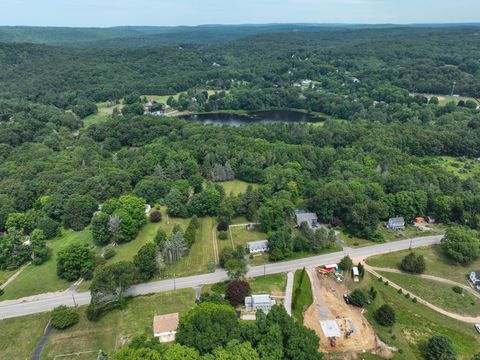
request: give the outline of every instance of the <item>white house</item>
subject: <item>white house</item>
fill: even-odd
[[[480,290],[480,271],[474,272],[472,271],[469,276],[469,278],[474,287],[476,287],[476,289]]]
[[[387,227],[390,229],[395,230],[404,230],[405,228],[405,221],[403,217],[398,217],[394,218],[390,218],[388,221]]]
[[[270,296],[271,295],[250,295],[252,296],[247,296],[245,299],[245,307],[247,311],[255,311],[261,309],[264,313],[268,313],[273,305],[277,304],[276,303]]]
[[[257,241],[252,241],[247,243],[247,246],[249,253],[255,254],[256,253],[261,253],[268,252],[268,240],[261,240]]]
[[[153,335],[158,338],[161,343],[171,342],[175,341],[176,334],[179,323],[179,313],[171,313],[173,314],[162,315],[158,315],[154,317],[153,322]]]

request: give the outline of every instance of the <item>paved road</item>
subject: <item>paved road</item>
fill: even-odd
[[[391,242],[359,248],[344,248],[343,251],[301,259],[251,267],[248,272],[247,277],[256,277],[264,275],[288,272],[305,267],[309,268],[339,261],[345,255],[358,258],[391,252],[415,247],[419,247],[439,243],[444,235],[438,235]],[[50,311],[57,306],[62,305],[73,306],[90,304],[90,292],[78,293],[74,290],[68,290],[63,292],[39,295],[27,298],[0,302],[0,319],[9,318]],[[128,290],[127,295],[134,296],[169,291],[176,289],[192,288],[202,285],[211,284],[227,280],[227,275],[225,271],[217,269],[214,273],[205,274],[181,278],[157,281],[135,285]]]

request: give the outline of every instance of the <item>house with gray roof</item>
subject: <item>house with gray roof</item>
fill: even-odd
[[[477,272],[471,272],[469,276],[469,278],[473,286],[478,290],[480,290],[480,271],[475,271]]]
[[[320,227],[319,223],[318,222],[318,218],[316,214],[303,211],[304,210],[295,210],[295,219],[297,226],[300,226],[304,221],[308,225],[310,229],[315,230],[319,229]]]
[[[391,218],[388,220],[387,227],[388,229],[397,230],[404,230],[405,228],[405,221],[403,217],[394,217],[396,218]]]
[[[272,307],[272,306],[276,304],[275,300],[270,297],[270,295],[265,294],[263,295],[255,295],[247,296],[245,299],[245,307],[247,311],[255,311],[261,309],[264,313],[268,313]]]
[[[257,253],[261,253],[268,252],[268,240],[259,240],[257,241],[251,241],[247,243],[247,248],[249,252],[250,253],[254,254]]]

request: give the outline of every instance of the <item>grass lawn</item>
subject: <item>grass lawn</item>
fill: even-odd
[[[200,226],[197,232],[197,237],[195,242],[192,246],[187,256],[184,257],[171,266],[167,267],[164,277],[173,277],[174,275],[177,277],[205,273],[210,272],[208,267],[209,263],[215,264],[212,239],[212,229],[214,225],[214,219],[210,217],[206,217],[204,218],[200,218]],[[214,272],[214,267],[210,270]]]
[[[84,125],[84,127],[88,127],[89,125],[96,124],[100,123],[107,120],[109,116],[111,116],[115,107],[117,107],[120,109],[124,106],[120,104],[110,104],[110,105],[105,102],[100,102],[102,103],[97,103],[98,112],[83,119]]]
[[[235,246],[240,245],[246,247],[247,243],[251,241],[264,240],[268,239],[268,235],[260,230],[259,227],[254,230],[248,230],[244,227],[231,227],[230,230],[232,237],[233,242]]]
[[[439,105],[444,105],[452,101],[456,103],[457,105],[460,100],[466,101],[467,100],[472,100],[478,105],[480,105],[478,101],[476,99],[468,97],[464,97],[460,96],[459,97],[451,96],[437,96],[439,100]]]
[[[430,303],[448,311],[464,315],[475,316],[480,315],[480,300],[465,291],[461,294],[455,293],[452,289],[452,285],[447,284],[406,274],[401,274],[386,272],[379,272],[384,278],[388,279],[407,290],[412,292],[413,295],[420,297]]]
[[[270,294],[273,292],[285,292],[287,277],[284,273],[268,275],[249,280],[251,288],[253,294],[257,294],[266,293]]]
[[[91,231],[88,229],[80,232],[68,231],[61,236],[52,240],[47,241],[47,245],[52,249],[52,255],[50,259],[40,266],[30,265],[10,284],[5,289],[5,293],[0,300],[14,299],[42,293],[64,290],[68,288],[70,284],[68,281],[59,278],[56,273],[56,256],[60,250],[74,243],[85,243],[92,244],[92,238]]]
[[[53,359],[56,355],[81,351],[102,349],[110,354],[120,348],[135,336],[146,332],[151,333],[153,317],[155,315],[177,312],[183,313],[195,306],[194,290],[189,289],[173,292],[169,292],[133,298],[129,299],[125,309],[116,309],[107,313],[96,322],[89,322],[85,316],[85,307],[80,307],[80,322],[71,328],[61,331],[53,331],[42,354],[42,359]],[[91,359],[96,358],[92,355]]]
[[[302,323],[303,323],[303,310],[305,309],[313,303],[313,297],[311,283],[308,275],[306,271],[301,270],[297,270],[294,276],[294,280],[292,300],[292,316]]]
[[[15,271],[11,271],[5,270],[4,271],[0,271],[0,284],[4,283],[11,275],[15,273]]]
[[[452,280],[457,282],[466,284],[467,282],[466,276],[472,271],[477,271],[480,267],[480,259],[467,266],[458,265],[451,261],[442,251],[440,245],[435,245],[426,247],[414,249],[415,253],[423,255],[426,262],[426,269],[425,274],[436,276]],[[366,262],[372,266],[398,269],[402,260],[409,252],[409,250],[400,251],[368,258]]]
[[[350,247],[359,247],[373,245],[374,243],[373,241],[360,238],[354,236],[350,234],[343,230],[337,232],[337,236]]]
[[[360,287],[367,291],[372,285],[379,293],[371,305],[367,305],[365,315],[383,341],[389,345],[401,349],[402,353],[395,353],[394,359],[422,359],[421,350],[432,335],[437,334],[447,335],[451,338],[459,355],[457,359],[470,360],[480,347],[480,338],[472,325],[461,322],[442,315],[418,303],[413,303],[411,299],[406,299],[404,295],[398,294],[396,290],[379,282],[367,273],[360,283],[350,282],[351,287]],[[378,325],[373,318],[373,312],[384,303],[388,303],[394,308],[397,320],[390,334],[390,328]]]
[[[255,188],[259,186],[259,184],[248,183],[240,180],[231,180],[233,181],[219,182],[218,184],[222,185],[224,188],[227,195],[231,194],[236,195],[246,192],[247,189],[250,184],[253,188]]]
[[[30,359],[35,349],[43,334],[49,319],[49,313],[42,313],[23,317],[0,320],[0,354],[2,359]]]

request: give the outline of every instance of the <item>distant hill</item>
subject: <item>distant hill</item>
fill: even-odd
[[[264,24],[262,25],[212,25],[167,27],[163,26],[125,26],[106,28],[35,27],[19,26],[0,26],[0,42],[13,43],[32,43],[64,46],[102,48],[127,48],[152,46],[165,44],[176,45],[218,43],[230,41],[257,34],[275,32],[294,32],[329,31],[345,29],[362,29],[369,28],[376,29],[398,27],[398,25],[387,24],[373,25],[325,24]],[[470,24],[437,25],[433,24],[420,25],[405,25],[401,27],[427,27],[466,26]]]

